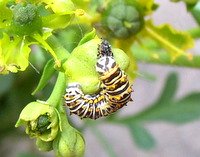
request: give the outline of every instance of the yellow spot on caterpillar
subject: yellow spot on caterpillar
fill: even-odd
[[[89,100],[88,104],[89,103],[92,104],[93,102],[93,100]]]

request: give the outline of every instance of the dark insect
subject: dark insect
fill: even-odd
[[[94,95],[85,95],[82,90],[80,84],[76,83],[69,84],[64,97],[65,99],[66,106],[69,106],[70,112],[75,114],[83,118],[87,118],[96,119],[105,116],[109,115],[114,112],[126,105],[130,101],[132,101],[131,97],[132,89],[131,85],[130,85],[126,74],[120,69],[115,60],[112,52],[111,47],[107,40],[103,40],[101,44],[98,46],[98,50],[96,67],[96,71],[100,74],[100,78],[102,85],[100,92]]]

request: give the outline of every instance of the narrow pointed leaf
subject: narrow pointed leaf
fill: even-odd
[[[189,33],[181,31],[174,29],[171,25],[163,24],[165,25],[155,26],[151,21],[147,21],[145,26],[145,30],[147,34],[148,34],[155,40],[161,44],[163,48],[165,48],[170,54],[172,58],[172,62],[173,61],[178,57],[182,55],[184,55],[188,57],[191,57],[184,51],[186,50],[193,47],[194,45],[194,41],[190,35],[189,34]]]
[[[93,30],[85,35],[80,41],[78,45],[79,46],[87,42],[88,41],[92,40],[92,38],[93,40],[96,35],[96,32],[94,28]]]
[[[162,121],[174,123],[179,124],[183,124],[196,120],[200,118],[200,92],[197,92],[191,93],[177,100],[174,97],[176,89],[177,79],[176,75],[175,74],[171,74],[168,78],[166,84],[165,88],[164,88],[160,98],[148,108],[145,110],[135,115],[126,117],[121,119],[118,119],[112,120],[121,123],[130,123],[153,121]],[[173,84],[174,86],[174,92],[173,89]]]
[[[128,127],[130,131],[131,135],[133,139],[137,145],[139,147],[143,149],[144,149],[148,150],[154,147],[156,143],[155,142],[154,138],[152,136],[144,127],[139,124],[135,123],[128,123]]]
[[[171,73],[168,77],[167,79],[161,95],[157,102],[157,104],[159,104],[160,105],[165,104],[173,99],[176,94],[178,81],[177,74],[175,73]]]
[[[197,2],[195,6],[190,10],[193,16],[199,25],[200,25],[200,15],[199,17],[200,11],[200,1],[198,2]]]
[[[55,63],[53,59],[52,59],[48,61],[44,68],[44,71],[43,72],[40,80],[37,87],[36,88],[32,93],[32,95],[35,95],[36,93],[44,88],[54,73],[55,71],[54,67]]]

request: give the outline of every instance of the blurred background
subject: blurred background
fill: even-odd
[[[140,131],[148,132],[141,135],[147,135],[142,139],[133,139],[129,130],[122,125],[115,125],[110,123],[104,124],[99,124],[96,128],[88,127],[83,131],[86,143],[86,152],[85,157],[108,157],[112,156],[121,157],[190,157],[200,157],[200,118],[187,123],[181,124],[159,121],[149,121],[144,123],[145,131],[136,129],[140,134]],[[0,128],[0,156],[5,157],[54,157],[53,153],[41,153],[36,148],[34,140],[30,140],[28,136],[23,132],[23,128],[17,129],[14,126],[22,108],[29,102],[36,99],[30,94],[36,86],[40,76],[31,66],[25,72],[16,74],[11,74],[7,76],[0,76],[0,117],[1,121]],[[136,79],[133,86],[134,92],[132,96],[135,101],[130,103],[120,111],[119,116],[124,117],[124,116],[136,114],[148,107],[159,99],[165,85],[166,81],[169,76],[173,79],[177,79],[177,92],[175,92],[175,99],[179,99],[191,93],[200,91],[200,72],[198,69],[174,67],[157,65],[153,64],[139,63],[139,72],[148,75],[149,73],[149,80],[141,76]],[[197,25],[191,15],[187,13],[185,5],[181,2],[177,3],[173,3],[168,0],[156,0],[156,3],[161,5],[153,15],[154,22],[157,24],[168,23],[172,24],[175,28],[182,30],[187,30],[196,26]],[[31,55],[31,61],[36,67],[40,67],[44,66],[45,62],[44,56],[40,56],[40,53]],[[190,52],[200,55],[200,41],[197,41],[195,47]],[[47,97],[53,86],[47,86],[44,90],[45,95],[40,94],[40,97]],[[71,120],[76,124],[83,123],[76,117],[72,115]],[[40,65],[35,65],[35,60],[39,59],[41,60]],[[171,81],[172,92],[176,84]],[[55,81],[53,78],[52,83]]]

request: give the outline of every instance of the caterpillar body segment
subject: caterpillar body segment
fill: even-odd
[[[66,88],[66,93],[64,97],[66,106],[68,106],[71,114],[75,114],[81,117],[82,118],[88,118],[95,119],[106,116],[110,114],[115,110],[115,106],[109,104],[106,99],[105,94],[101,90],[98,94],[92,95],[84,95],[84,93],[82,91],[81,86],[77,83],[72,83],[74,84],[69,84],[67,90]]]
[[[102,40],[102,43],[98,47],[97,59],[96,68],[97,73],[100,75],[99,77],[101,84],[100,91],[97,93],[92,95],[84,94],[79,83],[73,83],[69,84],[64,97],[66,106],[68,106],[72,114],[75,114],[82,118],[87,118],[96,119],[102,117],[107,116],[118,110],[124,106],[130,101],[132,101],[131,96],[132,91],[132,87],[129,82],[127,76],[124,71],[120,69],[114,58],[111,48],[107,40]]]
[[[105,92],[107,99],[110,104],[120,104],[118,109],[122,107],[128,103],[130,101],[132,101],[131,96],[132,91],[132,87],[129,83],[127,76],[123,70],[121,70],[114,59],[113,54],[111,50],[111,47],[107,41],[103,40],[98,49],[99,50],[97,63],[96,66],[96,71],[99,73],[101,82],[102,82],[102,86],[103,86],[106,92]]]

